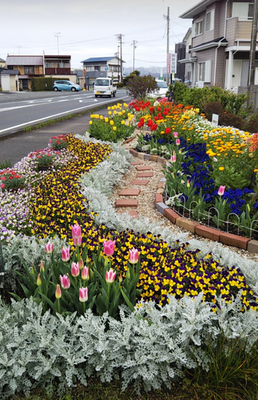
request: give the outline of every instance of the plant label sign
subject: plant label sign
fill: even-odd
[[[217,114],[212,114],[212,123],[217,126],[218,124],[219,119],[219,115]]]

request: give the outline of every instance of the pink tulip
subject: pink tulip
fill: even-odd
[[[70,247],[63,247],[62,250],[62,259],[65,263],[66,262],[70,260]]]
[[[72,262],[71,269],[71,274],[74,278],[75,277],[79,276],[80,272],[80,270],[79,263]]]
[[[176,162],[176,155],[174,151],[173,154],[171,157],[171,162],[174,163]]]
[[[179,146],[180,144],[180,139],[176,139],[176,145]]]
[[[82,302],[86,302],[88,299],[88,287],[84,287],[86,288],[79,288],[79,301]]]
[[[89,268],[87,267],[83,267],[82,271],[81,272],[81,278],[84,280],[88,280],[89,278]]]
[[[50,241],[46,244],[45,245],[45,250],[47,254],[51,254],[53,252],[53,248],[54,248],[52,243]]]
[[[218,189],[218,194],[219,196],[223,196],[225,191],[226,186],[220,186],[219,191]]]
[[[116,276],[116,272],[111,269],[110,270],[106,272],[105,278],[107,283],[111,283],[114,282]]]
[[[82,235],[80,226],[77,224],[71,226],[72,230],[73,244],[76,245],[80,246],[82,243]]]
[[[59,278],[60,278],[61,285],[63,289],[68,289],[70,286],[70,281],[68,276],[67,275],[61,276],[61,274]]]
[[[62,296],[62,292],[59,284],[57,284],[56,287],[55,295],[56,299],[60,299]]]
[[[129,250],[129,254],[130,254],[129,258],[129,262],[132,264],[136,264],[138,262],[139,258],[139,253],[137,249],[133,248],[132,250]]]
[[[176,138],[177,138],[179,134],[177,133],[179,132],[173,132],[173,136]]]
[[[104,252],[106,256],[112,256],[114,253],[114,249],[116,241],[114,240],[115,241],[107,240],[109,241],[104,240],[103,246],[104,248]]]

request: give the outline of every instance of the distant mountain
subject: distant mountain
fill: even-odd
[[[145,67],[136,67],[135,69],[139,71],[141,76],[150,75],[158,78],[162,76],[165,77],[166,77],[166,67],[162,68],[154,66],[151,66],[147,68]],[[124,75],[126,76],[133,72],[133,69],[131,68],[124,68]]]

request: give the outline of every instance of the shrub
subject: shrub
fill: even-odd
[[[204,108],[204,112],[206,116],[209,121],[212,121],[212,114],[218,114],[219,116],[219,123],[220,125],[229,126],[235,127],[239,129],[244,129],[244,122],[241,116],[225,111],[223,106],[220,102],[216,101],[218,102],[212,102],[207,104]]]
[[[135,99],[141,99],[145,98],[147,94],[154,90],[158,88],[157,83],[154,77],[153,77],[149,75],[148,76],[144,76],[142,77],[138,76],[134,76],[134,77],[129,79],[126,86],[130,96],[131,96]]]
[[[249,132],[254,133],[258,132],[258,111],[255,111],[257,112],[249,116],[250,117],[246,119],[244,127],[244,130]]]

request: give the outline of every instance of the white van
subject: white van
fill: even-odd
[[[98,78],[95,80],[94,87],[94,93],[95,97],[102,96],[104,96],[115,97],[116,93],[116,87],[114,86],[111,78],[105,77],[107,78]]]

